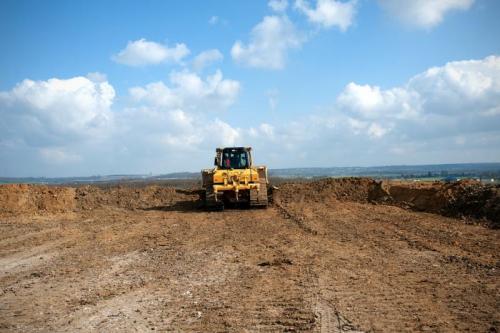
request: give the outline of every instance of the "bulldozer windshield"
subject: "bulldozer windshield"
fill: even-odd
[[[249,167],[249,163],[248,152],[243,149],[236,149],[224,149],[222,153],[222,162],[220,167],[223,169],[244,169]]]

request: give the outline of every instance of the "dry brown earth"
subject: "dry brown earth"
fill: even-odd
[[[447,185],[437,184],[380,183],[367,179],[341,179],[282,184],[273,194],[274,202],[268,210],[232,209],[221,212],[206,212],[201,209],[197,190],[177,189],[165,186],[59,187],[24,185],[0,185],[0,332],[142,332],[147,331],[178,332],[496,332],[500,327],[500,233],[498,229],[499,189],[468,182]]]

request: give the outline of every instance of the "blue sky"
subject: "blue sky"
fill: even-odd
[[[3,46],[0,58],[0,176],[64,176],[121,173],[161,173],[175,171],[193,171],[210,166],[215,146],[254,145],[257,161],[273,167],[381,165],[500,161],[500,20],[500,2],[492,0],[415,1],[410,4],[394,0],[311,0],[229,1],[1,1],[0,6],[0,38]]]

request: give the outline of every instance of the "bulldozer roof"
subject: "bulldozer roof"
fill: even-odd
[[[217,150],[215,151],[224,151],[222,150],[227,149],[244,150],[250,150],[253,148],[249,147],[220,147],[215,149]]]

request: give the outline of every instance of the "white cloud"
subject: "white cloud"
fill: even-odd
[[[281,13],[285,12],[288,7],[288,0],[270,0],[268,3],[268,5],[272,10],[276,12]]]
[[[183,98],[170,88],[160,81],[151,83],[143,87],[134,87],[129,89],[129,93],[132,98],[135,102],[140,102],[158,106],[158,107],[173,108],[181,107],[183,103]]]
[[[252,127],[247,130],[247,133],[251,138],[256,139],[258,138],[263,139],[267,141],[271,141],[275,139],[275,127],[272,125],[267,123],[263,123],[256,127]]]
[[[354,118],[349,117],[345,119],[339,118],[337,121],[341,123],[345,123],[350,129],[354,135],[366,135],[373,139],[377,139],[382,137],[386,134],[391,130],[391,125],[386,125],[385,127],[378,123],[374,122],[365,121]]]
[[[483,116],[495,116],[500,115],[500,105],[498,105],[486,110],[481,112],[480,114]]]
[[[197,74],[189,71],[175,71],[170,74],[170,87],[161,81],[148,84],[144,87],[134,87],[129,90],[130,95],[136,103],[146,103],[151,106],[158,108],[170,109],[175,108],[183,108],[187,110],[200,110],[205,111],[226,109],[236,101],[241,88],[240,82],[229,79],[224,79],[221,71],[217,70],[213,75],[209,75],[204,79]]]
[[[371,123],[367,130],[368,135],[373,138],[380,138],[384,136],[390,129],[389,128],[385,128],[381,125],[377,123]]]
[[[361,85],[351,82],[345,88],[337,98],[337,106],[341,109],[365,118],[369,119],[392,116],[398,118],[408,118],[413,117],[419,112],[421,108],[419,96],[416,92],[401,88],[396,88],[384,90],[377,86]]]
[[[411,1],[391,0],[378,0],[382,7],[401,21],[406,24],[422,28],[431,28],[442,22],[445,15],[449,12],[459,10],[463,11],[467,10],[471,7],[475,0],[415,0]]]
[[[204,128],[205,132],[205,137],[207,141],[212,143],[212,145],[209,144],[209,147],[222,146],[234,146],[241,142],[241,130],[237,128],[234,128],[229,124],[218,119],[216,119],[212,122],[208,123],[208,125]]]
[[[396,156],[402,151],[412,151],[413,156],[431,156],[430,151],[443,150],[434,157],[451,156],[446,150],[459,146],[468,151],[472,157],[486,150],[477,144],[483,136],[490,146],[496,140],[494,135],[500,127],[500,104],[500,56],[490,56],[483,59],[450,62],[440,67],[433,67],[409,79],[405,85],[388,89],[383,89],[377,86],[363,85],[349,83],[337,98],[332,117],[339,123],[346,123],[354,135],[367,137],[378,142]],[[490,160],[489,155],[483,155],[482,160]],[[461,155],[455,155],[459,162]]]
[[[94,82],[103,82],[108,81],[107,76],[108,75],[98,72],[90,72],[92,73],[88,73],[87,76],[88,79]]]
[[[160,144],[166,149],[172,151],[195,151],[201,149],[213,150],[217,147],[222,146],[232,146],[241,145],[242,135],[243,130],[233,127],[227,123],[219,119],[209,120],[202,118],[193,120],[189,128],[185,128],[181,130],[177,129],[172,129],[164,132],[161,136]]]
[[[309,21],[325,28],[329,28],[334,26],[338,27],[341,31],[345,31],[352,25],[356,12],[357,0],[342,1],[336,0],[317,0],[315,8],[312,8],[307,0],[295,0],[295,8],[300,12],[306,15]]]
[[[55,147],[46,147],[38,149],[41,156],[47,163],[52,164],[65,164],[78,162],[82,162],[82,157],[79,155],[72,152],[68,152],[65,148]]]
[[[210,25],[214,25],[218,23],[219,21],[219,17],[217,16],[211,16],[208,22],[209,22]]]
[[[197,55],[193,61],[193,67],[196,71],[200,71],[207,66],[208,66],[213,63],[223,60],[223,54],[217,49],[212,49],[204,51]]]
[[[112,121],[113,116],[110,109],[115,95],[114,89],[107,81],[101,82],[96,82],[84,77],[75,77],[70,79],[50,79],[46,81],[33,81],[27,79],[16,85],[12,90],[0,93],[0,113],[6,125],[1,131],[0,138],[6,136],[13,135],[22,137],[25,141],[31,141],[34,145],[46,142],[55,142],[105,136]]]
[[[366,128],[368,125],[369,124],[365,121],[362,121],[358,119],[352,118],[347,118],[347,123],[354,134],[357,135],[361,134]]]
[[[344,90],[337,99],[339,104],[344,107],[352,110],[366,116],[376,116],[375,111],[377,109],[384,104],[384,97],[383,97],[379,87],[372,87],[368,85],[359,85],[352,82],[346,86]]]
[[[170,79],[173,84],[177,86],[176,88],[179,94],[183,97],[185,101],[190,101],[195,102],[200,101],[209,106],[217,105],[223,108],[228,107],[234,103],[239,93],[241,85],[238,81],[227,79],[223,79],[222,71],[218,70],[212,75],[208,75],[204,81],[200,76],[190,72],[185,71],[181,72],[175,72],[170,75]]]
[[[168,47],[162,44],[146,40],[144,38],[137,40],[128,42],[127,47],[112,57],[113,60],[119,63],[131,66],[142,66],[158,64],[165,62],[179,62],[190,53],[190,52],[186,45],[182,43],[178,43],[173,47]]]
[[[262,123],[259,127],[260,131],[265,134],[268,138],[273,138],[274,136],[274,127],[271,125],[266,123]]]
[[[124,136],[132,140],[134,145],[139,142],[164,152],[192,151],[225,144],[230,145],[236,143],[241,138],[239,129],[235,129],[225,122],[216,118],[212,119],[214,112],[227,110],[236,100],[240,90],[240,82],[223,78],[221,71],[217,70],[213,75],[209,75],[204,78],[195,73],[188,71],[173,71],[170,75],[168,85],[162,82],[155,82],[142,87],[135,87],[129,90],[130,96],[134,104],[125,111],[121,126],[125,132]]]
[[[275,89],[274,89],[267,91],[268,103],[271,110],[272,111],[273,111],[277,108],[279,95],[279,91]]]
[[[285,16],[265,16],[263,20],[254,27],[250,35],[250,42],[246,45],[239,41],[234,44],[231,50],[231,55],[236,62],[252,67],[272,69],[283,69],[286,63],[287,53],[290,49],[299,48],[305,40],[303,36],[297,30],[291,21]]]
[[[490,56],[480,60],[474,60],[450,62],[443,66],[431,68],[421,74],[415,76],[408,83],[407,89],[418,92],[422,97],[423,108],[427,112],[431,112],[441,114],[473,113],[478,114],[482,111],[491,110],[500,105],[500,56]]]
[[[495,110],[500,104],[500,56],[491,56],[480,60],[474,60],[450,62],[441,67],[430,68],[426,71],[411,78],[405,86],[388,89],[384,90],[376,86],[364,85],[359,85],[355,83],[349,83],[336,100],[339,108],[367,119],[390,117],[404,119],[420,117],[424,114],[442,114],[458,116],[460,114],[473,114],[477,116],[492,114],[491,110]]]

